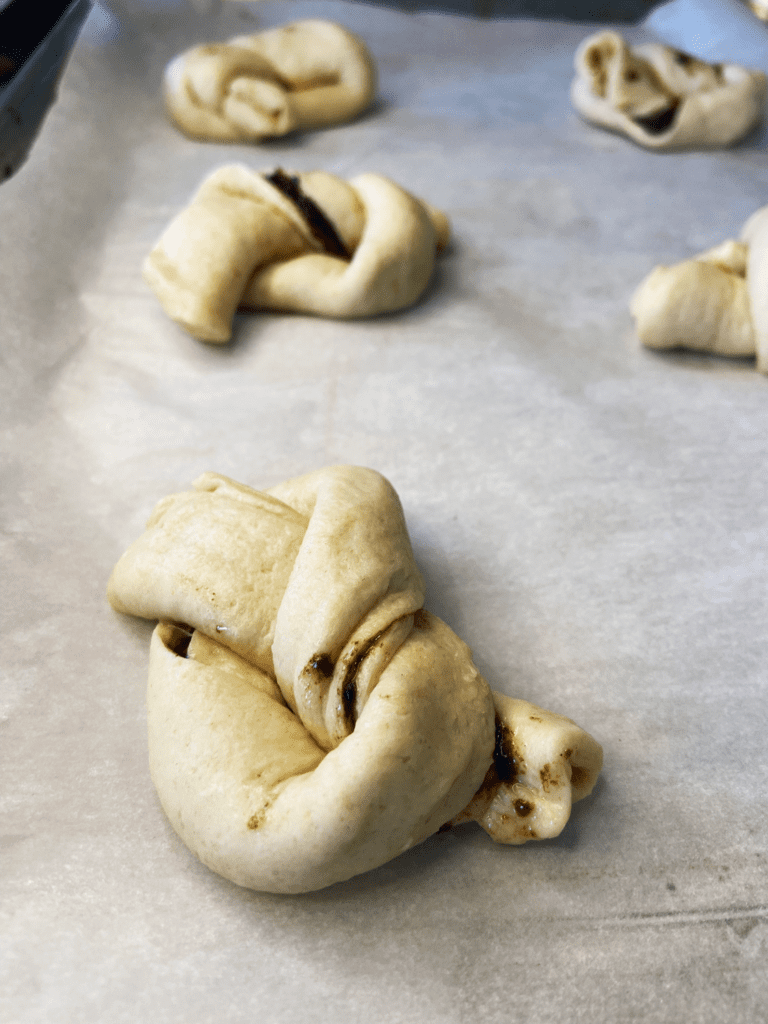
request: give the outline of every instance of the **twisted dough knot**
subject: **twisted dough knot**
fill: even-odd
[[[370,105],[376,90],[376,67],[364,42],[338,24],[320,20],[305,20],[253,35],[236,37],[226,42],[197,46],[177,56],[165,69],[164,94],[168,114],[185,133],[197,139],[221,141],[256,141],[267,136],[280,136],[295,130],[323,127],[347,121]]]
[[[258,173],[237,164],[215,170],[204,182],[188,207],[173,220],[143,264],[144,278],[157,295],[168,315],[199,340],[220,343],[230,339],[234,314],[238,307],[306,313],[339,318],[365,317],[401,309],[416,301],[430,280],[437,252],[447,245],[450,229],[445,215],[380,175],[362,174],[348,182],[322,171],[287,174],[281,171]]]
[[[745,224],[738,240],[729,240],[693,258],[670,267],[658,265],[641,283],[631,301],[630,310],[635,319],[639,339],[648,347],[660,349],[682,347],[729,356],[757,356],[757,369],[768,374],[768,205],[756,212]]]
[[[640,145],[655,149],[707,148],[728,146],[742,137],[758,123],[762,115],[766,97],[766,75],[734,64],[709,64],[666,45],[651,43],[630,48],[617,32],[606,31],[587,38],[578,48],[575,58],[576,75],[571,88],[572,103],[583,117],[601,126],[623,133]]]
[[[378,866],[451,822],[476,818],[496,840],[512,843],[558,835],[568,818],[572,801],[590,793],[603,761],[600,746],[568,719],[492,692],[472,663],[469,649],[443,622],[423,610],[423,581],[414,561],[399,500],[388,481],[372,470],[336,466],[258,492],[210,472],[196,481],[194,491],[171,496],[158,504],[144,533],[120,559],[110,579],[108,597],[116,610],[161,621],[152,638],[148,698],[150,768],[162,805],[181,839],[212,869],[243,886],[272,892],[309,892]]]

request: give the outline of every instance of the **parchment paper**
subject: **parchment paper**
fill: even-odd
[[[768,1011],[768,762],[766,758],[766,454],[768,383],[751,362],[644,351],[633,334],[628,299],[646,272],[732,237],[768,195],[765,128],[731,151],[660,155],[581,122],[568,103],[573,51],[594,26],[405,14],[351,3],[225,5],[215,16],[197,17],[188,6],[134,1],[93,12],[67,69],[59,97],[25,166],[0,189],[5,574],[2,689],[3,990],[9,1021],[105,1024],[572,1022],[755,1023]],[[491,686],[571,716],[605,745],[604,777],[555,842],[497,847],[474,825],[440,834],[375,872],[311,896],[279,897],[242,891],[200,866],[172,832],[156,800],[146,763],[144,691],[151,624],[113,614],[103,597],[110,570],[159,500],[210,468],[260,488],[337,461],[370,465],[386,474],[400,493],[428,590],[427,605],[467,640]],[[239,316],[233,344],[214,348],[193,341],[167,319],[139,275],[145,253],[209,170],[229,160],[260,167],[382,172],[449,212],[456,237],[422,303],[405,313],[350,324],[282,315]],[[193,144],[166,122],[158,95],[162,66],[182,47],[311,15],[335,18],[366,37],[381,67],[381,100],[371,113],[344,127],[254,147]]]

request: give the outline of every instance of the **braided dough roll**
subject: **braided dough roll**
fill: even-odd
[[[404,308],[414,303],[425,289],[433,271],[436,255],[448,242],[450,228],[445,215],[380,175],[363,173],[347,182],[322,170],[287,175],[281,171],[258,173],[240,165],[229,165],[216,170],[203,183],[188,207],[173,220],[143,264],[144,278],[157,295],[167,314],[197,339],[215,343],[226,342],[231,336],[233,316],[238,307],[306,313],[339,318],[367,317]]]
[[[348,121],[369,106],[376,92],[377,78],[375,63],[362,40],[338,24],[321,20],[305,20],[253,35],[239,36],[224,43],[212,43],[195,47],[179,55],[167,66],[164,77],[164,95],[167,111],[176,125],[193,138],[217,141],[253,141],[298,130],[323,127]]]
[[[588,38],[578,48],[575,58],[576,75],[571,88],[572,102],[579,113],[589,121],[624,134],[640,145],[653,149],[716,148],[730,146],[757,125],[764,111],[766,99],[766,74],[733,64],[709,64],[664,44],[652,43],[631,47],[615,31],[604,31]]]
[[[148,699],[150,767],[160,800],[176,832],[207,866],[240,885],[274,893],[316,890],[384,863],[446,825],[475,818],[497,840],[511,844],[558,835],[568,819],[572,801],[591,793],[603,760],[600,745],[568,719],[492,692],[473,664],[468,647],[442,622],[422,609],[423,583],[413,557],[399,501],[389,482],[372,470],[344,466],[321,470],[261,493],[210,472],[196,481],[194,491],[171,496],[158,504],[144,533],[118,561],[107,594],[116,610],[161,620],[152,637]]]
[[[757,211],[745,224],[738,240],[729,240],[693,258],[670,267],[658,265],[642,282],[632,298],[630,308],[640,340],[648,347],[659,349],[682,347],[729,356],[757,356],[757,370],[768,374],[768,205]]]

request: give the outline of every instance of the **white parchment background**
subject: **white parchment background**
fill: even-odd
[[[568,102],[573,52],[591,26],[527,21],[485,22],[338,3],[234,4],[200,17],[185,4],[132,2],[94,11],[66,71],[59,95],[27,164],[0,189],[0,253],[5,574],[2,691],[3,991],[15,1022],[130,1024],[489,1022],[755,1022],[768,1010],[768,764],[766,555],[768,382],[749,362],[644,351],[633,336],[628,300],[645,273],[733,236],[768,195],[765,128],[729,152],[659,155],[579,121]],[[110,569],[159,499],[211,468],[258,487],[337,461],[373,465],[398,488],[428,587],[427,605],[467,640],[491,686],[572,716],[605,745],[603,779],[557,841],[503,849],[472,826],[439,835],[378,871],[315,895],[287,898],[244,892],[201,867],[173,835],[157,803],[147,771],[143,706],[150,625],[112,614],[103,596]],[[143,256],[207,171],[233,159],[255,167],[383,172],[450,213],[456,238],[423,302],[406,313],[354,324],[277,315],[240,317],[230,347],[201,346],[167,320],[139,275]],[[344,127],[254,147],[193,144],[165,121],[158,91],[162,65],[183,46],[310,15],[337,18],[367,38],[381,70],[381,101],[368,115]]]

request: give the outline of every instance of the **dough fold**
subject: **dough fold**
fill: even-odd
[[[235,311],[240,308],[299,312],[337,318],[367,317],[404,308],[415,302],[429,283],[437,253],[447,245],[450,229],[446,216],[381,175],[363,173],[347,182],[323,171],[258,173],[240,165],[226,165],[207,177],[188,206],[172,221],[144,263],[143,274],[169,316],[197,339],[220,344],[230,339]]]
[[[415,564],[399,500],[388,481],[372,470],[340,465],[259,492],[213,473],[203,474],[192,490],[160,501],[143,534],[124,554],[111,575],[107,594],[115,610],[159,620],[151,643],[148,700],[150,770],[164,810],[182,840],[207,866],[240,885],[269,892],[309,892],[378,866],[450,823],[475,819],[499,842],[517,843],[558,834],[569,817],[571,802],[591,792],[602,764],[601,747],[572,721],[492,692],[473,664],[468,647],[442,622],[423,609],[423,581]]]
[[[336,23],[316,19],[299,21],[260,33],[235,37],[227,42],[200,45],[180,54],[167,66],[164,77],[164,99],[169,116],[180,129],[192,137],[200,140],[243,142],[284,135],[292,131],[325,127],[350,120],[370,105],[377,91],[377,68],[363,40]]]
[[[768,374],[768,205],[757,211],[745,224],[738,240],[729,240],[690,259],[672,266],[658,266],[641,282],[631,301],[630,308],[640,340],[648,347],[659,349],[682,347],[729,356],[756,356],[758,370]]]
[[[650,43],[631,47],[615,31],[604,31],[591,36],[582,42],[575,55],[576,74],[571,89],[572,104],[584,118],[603,127],[622,133],[646,148],[665,150],[720,148],[735,143],[759,123],[764,112],[766,99],[766,74],[733,64],[709,64],[664,44]]]

